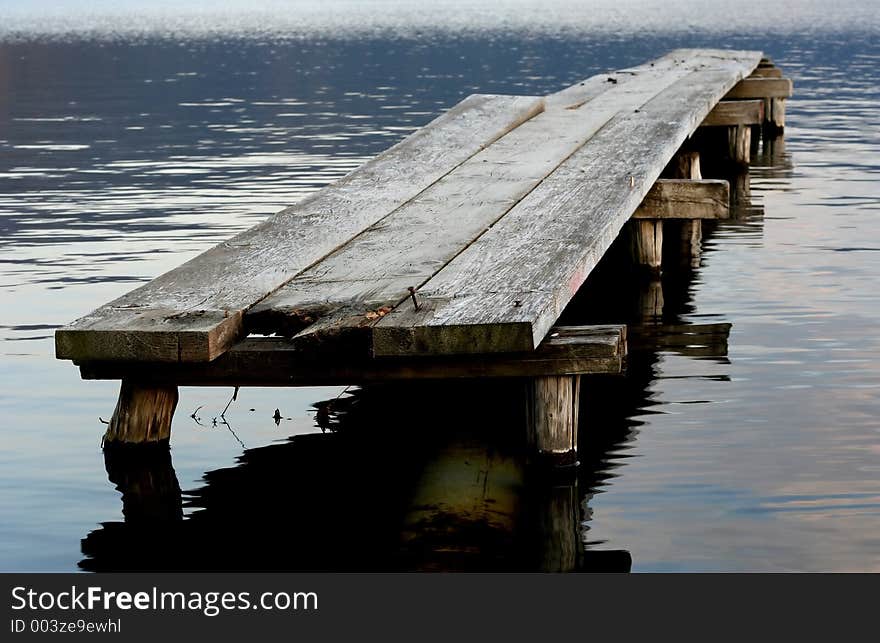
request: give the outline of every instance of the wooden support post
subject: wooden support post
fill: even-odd
[[[694,150],[680,150],[673,158],[668,165],[664,172],[665,178],[672,178],[696,180],[702,179],[699,152]]]
[[[698,268],[701,260],[702,238],[702,222],[698,219],[682,220],[679,238],[680,240],[679,259],[680,265],[692,268]],[[675,170],[678,178],[697,180],[702,179],[699,153],[695,151],[682,151],[677,154],[675,160]],[[660,290],[660,311],[662,316],[662,286]]]
[[[130,379],[122,379],[118,401],[103,440],[104,444],[121,444],[142,445],[167,443],[170,437],[172,419],[178,400],[178,390],[176,386],[162,386],[154,384],[143,384]]]
[[[632,258],[636,266],[652,273],[659,274],[661,270],[663,232],[663,220],[651,219],[634,219],[629,222]]]
[[[746,125],[737,125],[728,128],[728,154],[732,162],[737,165],[748,166],[750,161],[751,147],[751,127]]]
[[[681,221],[679,235],[679,264],[684,267],[693,268],[698,268],[701,260],[702,238],[702,222],[698,219],[690,219]],[[672,178],[695,180],[702,180],[699,151],[691,150],[680,150],[666,168],[666,173]],[[658,282],[654,288],[655,296],[651,297],[654,301],[653,306],[655,313],[651,316],[656,318],[657,309],[662,317],[663,299],[662,287]],[[643,305],[643,317],[646,309]],[[647,301],[647,297],[643,300]]]
[[[537,455],[538,459],[552,466],[572,466],[577,464],[577,435],[580,377],[576,375],[534,377],[529,384],[528,409],[528,419],[531,448]]]
[[[785,119],[786,99],[781,97],[774,97],[772,98],[766,98],[764,104],[764,119],[763,126],[765,137],[772,137],[777,136],[783,132],[785,125]]]

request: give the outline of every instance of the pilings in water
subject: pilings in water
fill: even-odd
[[[681,265],[692,268],[699,267],[701,254],[702,234],[702,221],[698,219],[683,219],[678,223],[679,255]],[[666,174],[671,178],[694,180],[702,180],[699,152],[692,150],[684,150],[677,153],[666,169]]]
[[[577,375],[535,377],[529,382],[527,396],[527,411],[528,437],[531,450],[542,464],[553,466],[573,466],[577,464],[577,451],[579,408],[581,376]]]
[[[177,386],[145,383],[126,378],[122,380],[118,401],[103,439],[103,445],[120,444],[135,445],[166,444],[170,438],[172,418],[178,402],[179,396]]]
[[[663,221],[659,219],[631,220],[629,224],[631,248],[634,264],[648,273],[659,276],[661,271],[663,238]]]
[[[729,182],[726,207],[715,216],[692,216],[682,207],[678,213],[667,211],[655,217],[649,214],[658,211],[656,203],[647,208],[648,196],[640,209],[627,226],[632,263],[643,276],[642,291],[642,317],[645,322],[660,319],[663,307],[663,296],[660,278],[663,268],[663,244],[676,243],[676,248],[667,247],[667,260],[674,252],[679,268],[692,269],[700,266],[702,239],[702,218],[726,218],[733,208],[741,212],[741,205],[749,201],[749,179],[748,170],[752,157],[763,146],[763,151],[784,145],[782,134],[785,124],[785,101],[792,92],[792,84],[770,60],[765,58],[750,76],[739,82],[711,111],[691,138],[682,147],[661,175],[667,179],[701,182],[703,174],[702,161],[709,166],[709,176],[723,176]],[[682,202],[669,199],[670,210],[678,209]]]

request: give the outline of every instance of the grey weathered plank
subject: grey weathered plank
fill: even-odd
[[[727,218],[729,214],[729,183],[725,180],[658,179],[631,217],[637,219],[712,219]]]
[[[674,69],[645,67],[635,83],[629,77],[617,84],[603,84],[602,91],[576,108],[548,109],[465,162],[417,197],[290,282],[249,311],[245,324],[251,332],[292,332],[303,326],[299,341],[323,341],[349,330],[372,325],[384,308],[393,307],[408,295],[408,289],[422,284],[494,224],[613,117],[639,108],[653,97],[703,63],[697,56],[687,64]]]
[[[579,107],[607,89],[609,85],[628,83],[667,71],[684,69],[693,70],[720,60],[735,59],[737,52],[726,50],[711,50],[677,49],[649,62],[636,66],[595,75],[545,97],[545,108],[548,110],[556,108],[563,109],[570,109]]]
[[[792,96],[793,86],[791,79],[785,78],[745,78],[734,87],[730,91],[724,98],[727,99],[749,99],[772,98],[786,98]]]
[[[607,82],[613,75],[599,75],[548,97],[546,110],[467,161],[419,196],[286,285],[246,313],[246,325],[251,332],[297,334],[298,342],[337,342],[341,351],[359,347],[356,341],[343,342],[342,337],[374,325],[379,317],[408,296],[408,289],[426,281],[456,255],[491,226],[612,117],[635,110],[664,88],[694,71],[737,56],[726,51],[675,51],[660,59],[616,74],[616,82]]]
[[[346,177],[160,277],[89,314],[56,333],[56,354],[59,358],[167,361],[206,361],[215,358],[242,334],[242,312],[320,259],[424,190],[470,157],[543,109],[543,98],[475,95],[470,97]]]
[[[444,356],[432,358],[389,358],[375,359],[347,356],[330,359],[302,350],[295,344],[280,338],[249,338],[241,341],[211,363],[145,364],[141,362],[88,362],[81,365],[83,379],[119,379],[135,377],[142,383],[158,382],[164,385],[273,386],[343,385],[394,380],[484,377],[524,377],[598,373],[620,373],[626,351],[626,327],[618,325],[555,327],[537,350],[519,354]]]
[[[702,123],[702,127],[715,126],[760,125],[764,120],[764,100],[754,99],[756,100],[740,100],[722,101],[717,104]]]
[[[663,168],[721,97],[759,64],[760,52],[743,52],[690,73],[635,112],[623,113],[611,121],[495,225],[420,288],[421,309],[400,305],[374,325],[372,347],[376,355],[410,355],[528,350],[536,347],[659,176]]]

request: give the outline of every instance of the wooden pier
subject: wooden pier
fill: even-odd
[[[179,385],[300,386],[418,378],[503,377],[529,378],[528,434],[536,454],[563,465],[576,462],[579,389],[583,375],[621,372],[626,352],[626,330],[623,326],[571,327],[555,325],[566,306],[620,233],[629,234],[633,261],[652,276],[662,271],[663,223],[680,220],[680,251],[686,264],[699,264],[701,220],[728,217],[731,197],[728,181],[702,179],[700,158],[708,152],[734,165],[748,164],[753,137],[780,133],[792,82],[757,51],[678,50],[644,65],[595,76],[548,96],[473,95],[341,180],[56,332],[56,356],[77,362],[85,379],[121,379],[120,398],[105,436],[106,443],[161,443],[168,440]]]

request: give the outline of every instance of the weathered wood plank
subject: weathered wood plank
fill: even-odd
[[[710,219],[727,218],[729,214],[729,183],[725,180],[658,179],[631,217],[635,219]]]
[[[83,379],[118,379],[136,376],[139,382],[154,382],[166,385],[231,386],[292,386],[341,385],[397,380],[493,377],[527,377],[620,372],[626,351],[626,329],[624,325],[555,327],[537,350],[516,354],[445,356],[433,358],[393,358],[373,359],[361,357],[327,358],[319,354],[304,352],[295,344],[280,338],[249,338],[240,342],[211,363],[147,364],[140,362],[87,362],[80,365]]]
[[[702,127],[715,126],[758,125],[762,124],[764,120],[764,100],[734,100],[730,101],[724,100],[718,103],[712,110],[701,125]]]
[[[628,83],[671,70],[695,70],[722,60],[735,60],[739,52],[731,50],[676,49],[658,58],[638,66],[602,73],[588,78],[554,93],[547,95],[545,99],[545,110],[577,108],[606,90],[609,86]]]
[[[455,169],[420,195],[293,280],[249,311],[245,323],[251,332],[297,334],[298,342],[323,342],[374,324],[381,314],[407,298],[410,288],[417,288],[487,230],[613,117],[636,110],[677,80],[706,64],[711,58],[696,56],[676,68],[644,65],[637,74],[624,77],[619,83],[599,83],[590,99],[573,108],[550,109],[531,119]]]
[[[772,98],[786,98],[792,96],[793,86],[791,79],[785,78],[746,78],[741,81],[724,96],[725,99],[749,99]]]
[[[724,60],[693,72],[664,91],[636,112],[620,113],[496,224],[420,288],[420,310],[400,305],[380,320],[373,329],[373,350],[376,355],[419,355],[460,352],[527,351],[537,346],[659,176],[665,165],[722,96],[758,64],[759,52],[741,52],[738,59]]]
[[[65,359],[84,359],[169,361],[207,361],[215,358],[242,335],[242,312],[344,243],[413,198],[470,157],[543,110],[543,98],[475,95],[470,97],[346,177],[160,277],[89,314],[56,333],[56,356]]]

